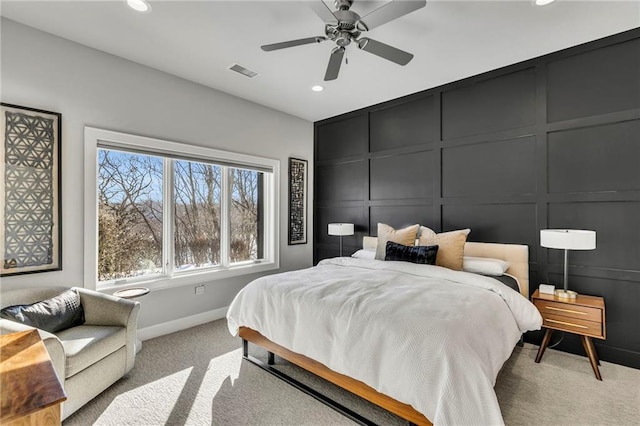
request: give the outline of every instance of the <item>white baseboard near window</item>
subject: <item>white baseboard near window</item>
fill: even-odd
[[[139,329],[138,328],[137,335],[138,339],[143,341],[182,330],[226,317],[228,306],[186,317]]]

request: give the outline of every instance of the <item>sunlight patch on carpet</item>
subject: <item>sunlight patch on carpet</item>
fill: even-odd
[[[242,363],[242,349],[238,349],[211,359],[195,396],[194,402],[187,418],[187,424],[202,424],[202,422],[209,422],[212,418],[211,414],[196,407],[211,407],[213,401],[224,384],[230,382],[232,385],[239,376]]]
[[[127,407],[127,411],[132,411],[136,412],[140,419],[153,419],[153,423],[160,421],[164,422],[169,418],[173,408],[177,403],[183,389],[191,374],[193,366],[174,373],[161,377],[156,380],[117,395],[101,415],[99,420],[103,418],[117,419],[123,407]]]

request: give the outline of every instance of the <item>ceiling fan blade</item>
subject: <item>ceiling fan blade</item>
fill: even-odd
[[[370,30],[421,8],[426,5],[426,0],[409,0],[403,1],[393,0],[374,10],[360,19],[358,23],[358,28],[361,30]]]
[[[321,0],[313,0],[309,5],[316,15],[326,23],[329,24],[337,24],[338,20],[333,13],[325,3]]]
[[[345,51],[344,47],[337,47],[332,51],[326,72],[324,80],[326,81],[335,80],[338,76],[342,61]]]
[[[319,43],[326,40],[328,38],[321,36],[315,36],[317,37],[312,37],[300,39],[277,43],[260,46],[263,51],[271,51],[286,48],[302,45],[314,43]]]
[[[406,65],[413,58],[413,54],[407,52],[388,45],[369,38],[363,37],[358,40],[358,47],[363,50],[388,60],[400,65]]]

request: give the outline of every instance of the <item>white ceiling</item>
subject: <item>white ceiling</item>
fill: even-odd
[[[129,9],[123,0],[99,1],[2,1],[0,14],[4,17],[83,44],[311,121],[315,121],[433,87],[640,26],[640,0],[614,1],[581,1],[561,0],[544,7],[534,6],[532,0],[488,1],[428,1],[426,7],[370,31],[366,36],[413,53],[416,57],[406,66],[402,67],[351,46],[347,48],[348,65],[343,65],[337,81],[322,82],[333,42],[308,45],[270,52],[262,52],[260,45],[323,34],[324,23],[310,10],[308,1],[171,1],[149,0],[153,12],[142,14]],[[386,2],[356,0],[352,9],[362,15]],[[236,62],[259,73],[251,79],[228,70]],[[316,84],[325,85],[325,91],[317,93],[309,89]]]

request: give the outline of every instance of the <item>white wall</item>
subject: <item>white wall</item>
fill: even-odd
[[[311,211],[309,207],[308,244],[287,246],[287,182],[288,156],[308,159],[311,166],[313,153],[313,123],[232,96],[2,18],[1,25],[1,86],[2,102],[62,113],[62,191],[63,271],[41,273],[2,278],[2,290],[31,286],[53,285],[82,286],[84,257],[94,253],[83,253],[83,130],[85,125],[197,145],[279,159],[281,163],[280,271],[312,266]],[[195,296],[194,285],[155,291],[140,299],[142,306],[139,323],[142,328],[227,306],[238,291],[257,275],[207,282],[205,295]],[[313,171],[309,169],[308,206],[312,206]]]

